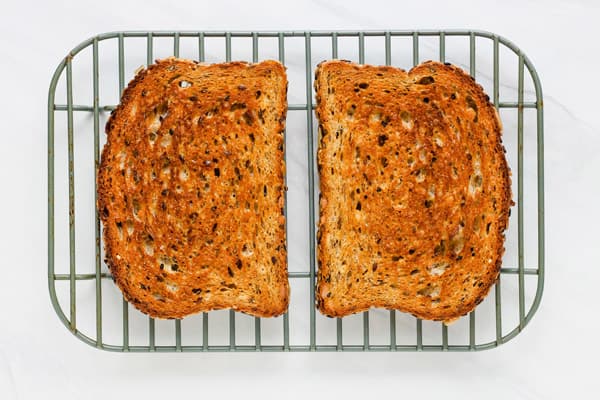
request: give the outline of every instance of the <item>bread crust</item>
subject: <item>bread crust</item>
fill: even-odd
[[[320,214],[318,230],[318,269],[316,298],[318,309],[327,316],[340,317],[378,307],[408,312],[419,318],[450,322],[470,312],[481,302],[497,279],[501,267],[504,248],[504,236],[512,203],[510,175],[501,138],[501,123],[494,107],[480,85],[457,66],[429,61],[415,67],[408,72],[392,67],[378,67],[335,60],[321,63],[316,70],[317,115],[319,122],[318,166],[320,174]]]
[[[289,299],[284,209],[284,126],[287,109],[287,80],[285,69],[279,62],[204,64],[170,57],[159,61],[138,73],[125,90],[119,105],[112,113],[106,125],[107,142],[103,150],[97,178],[98,207],[102,222],[106,259],[114,280],[127,300],[142,312],[156,318],[180,318],[193,313],[228,308],[261,317],[278,316],[287,310]]]

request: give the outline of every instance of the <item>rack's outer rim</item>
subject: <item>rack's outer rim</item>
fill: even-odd
[[[213,345],[206,348],[202,346],[159,346],[127,346],[106,344],[93,339],[77,329],[71,329],[69,320],[58,302],[54,276],[54,107],[55,90],[59,80],[69,60],[73,58],[81,51],[96,42],[119,37],[146,37],[150,34],[155,37],[175,37],[198,36],[202,34],[206,37],[252,37],[255,33],[260,37],[307,37],[328,37],[334,34],[338,36],[358,36],[362,33],[366,36],[414,36],[439,36],[443,34],[447,36],[474,36],[495,40],[512,50],[516,55],[521,56],[534,84],[536,94],[537,126],[538,240],[538,267],[536,295],[522,322],[498,341],[492,341],[471,346],[467,345],[448,345],[446,350],[440,345],[399,345],[393,350],[390,345],[371,345],[366,348],[361,345],[343,345],[343,351],[466,351],[470,352],[487,350],[499,347],[519,335],[529,323],[539,308],[543,294],[545,278],[545,227],[544,194],[543,94],[540,80],[534,65],[523,51],[507,38],[485,30],[384,30],[354,31],[347,30],[337,31],[199,31],[111,31],[95,35],[76,45],[58,64],[50,82],[48,94],[48,153],[47,157],[48,183],[48,288],[52,305],[59,319],[72,334],[83,342],[95,348],[112,352],[165,352],[188,351],[193,352],[282,351],[339,351],[335,345],[318,345],[312,349],[307,345],[290,345],[288,350],[281,346],[238,346],[234,347]]]

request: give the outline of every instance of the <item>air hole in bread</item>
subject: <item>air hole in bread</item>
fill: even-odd
[[[189,174],[187,170],[184,169],[180,171],[179,175],[179,179],[183,181],[184,181],[188,180],[189,176]]]
[[[413,121],[411,115],[408,111],[402,111],[400,114],[400,115],[402,122],[402,126],[407,129],[412,129],[413,127]]]
[[[139,221],[139,214],[141,207],[139,201],[136,199],[134,199],[132,203],[133,211],[133,215],[135,219]]]
[[[123,239],[123,231],[122,222],[117,222],[116,225],[117,230],[120,241],[121,240]]]
[[[154,115],[151,120],[150,123],[147,128],[147,133],[152,134],[156,134],[160,128],[161,127],[161,123],[160,119],[158,115]],[[154,138],[156,137],[155,135]]]
[[[230,110],[230,111],[234,112],[233,111],[244,109],[247,107],[245,103],[241,103],[237,102],[231,105]]]
[[[149,256],[153,256],[154,252],[154,249],[153,240],[151,236],[148,236],[145,241],[144,244],[144,252]]]
[[[449,263],[445,262],[439,262],[430,265],[427,268],[428,273],[433,276],[439,276],[443,274],[449,266]]]
[[[467,108],[468,108],[470,112],[474,114],[473,122],[477,122],[478,118],[478,108],[476,103],[474,99],[470,96],[466,96],[466,100]]]
[[[453,132],[454,132],[456,139],[456,140],[460,140],[461,138],[461,134],[460,130],[456,127],[454,125],[450,124],[451,127]]]
[[[458,231],[450,240],[449,245],[450,251],[456,255],[459,255],[462,251],[464,247],[465,240],[462,232],[462,228],[459,227]]]
[[[434,83],[435,80],[434,79],[432,76],[424,76],[426,77],[422,77],[417,83],[423,85],[428,85]]]
[[[160,143],[162,147],[166,148],[170,146],[172,142],[172,136],[170,135],[164,135],[161,139]]]
[[[139,184],[141,179],[140,176],[136,170],[133,170],[132,173],[132,177],[135,185]]]
[[[416,182],[420,183],[424,181],[427,174],[426,170],[423,168],[419,168],[415,173],[415,178]]]
[[[428,190],[427,194],[429,199],[434,199],[436,195],[435,185],[431,185]]]
[[[126,230],[128,235],[131,236],[134,232],[134,225],[133,221],[129,220],[127,221],[126,222]]]
[[[354,118],[354,114],[356,109],[356,105],[353,104],[348,108],[347,113],[347,119],[349,120],[353,120]]]
[[[178,291],[179,289],[178,285],[174,283],[166,283],[165,285],[168,290],[174,293]]]
[[[153,293],[152,295],[155,300],[164,302],[165,300],[165,299],[161,294],[157,293]]]
[[[241,254],[242,256],[247,257],[251,257],[254,253],[252,248],[246,244],[245,243],[242,247]]]
[[[164,256],[160,257],[158,261],[160,270],[164,271],[168,273],[174,273],[178,271],[179,267],[177,263],[171,258],[169,257]]]
[[[432,298],[438,298],[441,292],[441,288],[439,286],[435,285],[429,285],[417,291],[417,294],[423,296],[431,297]]]
[[[265,119],[264,117],[265,109],[259,109],[258,113],[258,117],[262,124],[265,124]]]
[[[127,157],[127,153],[124,151],[123,151],[119,153],[119,166],[120,170],[123,170],[125,167]]]
[[[157,107],[155,112],[158,116],[159,121],[162,121],[167,117],[168,113],[168,102],[164,102],[160,104]]]
[[[246,124],[250,126],[254,124],[254,120],[255,120],[253,111],[245,111],[242,116]]]
[[[438,245],[435,246],[434,251],[434,256],[440,256],[445,254],[446,250],[446,242],[445,240],[441,240]]]
[[[478,174],[473,174],[475,175],[472,175],[470,180],[469,183],[469,192],[472,196],[473,195],[480,189],[482,185],[483,179],[482,175]]]

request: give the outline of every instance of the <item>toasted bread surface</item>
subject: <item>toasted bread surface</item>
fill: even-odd
[[[141,311],[157,318],[180,318],[197,312],[228,308],[263,317],[280,315],[287,309],[289,300],[284,210],[284,126],[287,108],[287,80],[284,67],[274,60],[253,64],[235,62],[209,65],[181,59],[172,58],[159,61],[138,73],[124,92],[120,103],[106,124],[107,142],[103,150],[97,182],[106,258],[114,279],[128,301]]]
[[[501,139],[501,125],[497,112],[480,86],[458,67],[428,61],[407,72],[397,68],[369,66],[334,60],[321,63],[316,70],[317,113],[320,131],[318,155],[321,194],[318,239],[318,263],[317,306],[324,315],[339,317],[377,307],[404,311],[423,319],[450,322],[473,310],[483,299],[497,279],[504,250],[504,232],[507,227],[511,201],[510,176]]]

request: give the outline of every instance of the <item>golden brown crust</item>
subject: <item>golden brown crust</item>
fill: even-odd
[[[324,315],[339,317],[377,307],[401,310],[421,318],[449,322],[473,310],[482,300],[496,280],[500,270],[511,201],[510,175],[501,141],[501,124],[496,111],[481,87],[458,67],[427,61],[408,72],[392,67],[377,67],[341,61],[329,61],[320,64],[316,70],[317,114],[320,126],[318,158],[321,191],[319,228],[317,306]]]
[[[287,310],[289,299],[284,215],[284,125],[287,108],[287,80],[284,67],[276,61],[267,61],[256,64],[237,62],[210,65],[172,58],[159,61],[137,74],[124,92],[120,104],[106,123],[107,143],[103,150],[98,175],[98,202],[102,223],[107,262],[115,281],[128,301],[141,311],[157,318],[181,318],[192,313],[227,308],[263,317],[280,315]]]

